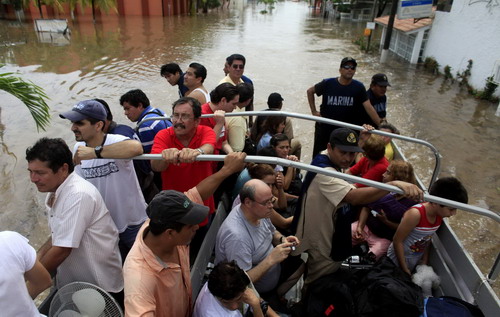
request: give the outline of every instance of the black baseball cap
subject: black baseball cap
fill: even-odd
[[[201,223],[207,216],[209,211],[208,207],[193,202],[183,193],[173,190],[163,190],[154,197],[149,204],[146,211],[151,223],[157,223],[164,224],[172,222],[177,222],[189,225],[195,225]]]
[[[329,141],[331,145],[336,147],[343,151],[350,152],[364,152],[358,145],[358,137],[356,133],[352,130],[347,128],[338,128],[333,131],[330,136],[330,140]]]
[[[372,78],[372,83],[381,86],[391,86],[388,81],[388,79],[386,75],[382,73],[377,73],[379,74],[375,74]]]
[[[357,63],[355,59],[351,57],[346,57],[342,59],[340,67],[341,67],[348,63],[352,63],[355,67],[357,67]]]
[[[70,111],[59,114],[60,118],[67,119],[73,122],[80,121],[86,119],[91,118],[103,121],[105,121],[107,117],[107,112],[103,105],[99,102],[95,100],[84,100],[73,106],[72,110]]]
[[[269,108],[276,109],[274,108],[279,108],[281,102],[284,100],[280,94],[275,92],[276,93],[271,93],[268,98],[267,105],[268,103]]]

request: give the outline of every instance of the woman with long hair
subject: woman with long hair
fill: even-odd
[[[270,141],[273,135],[284,132],[286,117],[284,116],[268,116],[265,121],[261,133],[257,137],[258,142],[257,147],[257,151],[270,145]]]

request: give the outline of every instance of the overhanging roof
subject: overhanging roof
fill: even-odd
[[[396,15],[394,23],[394,28],[402,32],[410,34],[418,31],[422,29],[428,29],[432,26],[433,19],[428,18],[421,19],[414,23],[414,19],[405,19],[399,20]],[[384,17],[375,18],[375,22],[380,25],[387,26],[389,20],[389,16],[382,16]]]

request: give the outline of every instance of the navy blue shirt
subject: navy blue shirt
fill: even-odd
[[[322,102],[320,106],[320,112],[321,116],[327,118],[345,122],[358,125],[362,125],[364,120],[362,118],[364,111],[363,103],[368,99],[364,85],[360,82],[356,80],[352,80],[350,84],[346,85],[342,85],[338,82],[338,78],[328,78],[315,85],[315,91],[318,96],[322,96]]]
[[[184,97],[186,93],[189,89],[184,84],[184,73],[181,73],[181,74],[177,83],[179,91],[179,96],[180,98]]]

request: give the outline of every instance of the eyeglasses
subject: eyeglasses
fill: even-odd
[[[272,198],[263,202],[259,202],[252,199],[252,201],[253,201],[265,207],[269,206],[270,205],[272,206],[276,200],[276,197],[273,196]]]
[[[356,68],[356,66],[352,65],[343,65],[342,68],[347,70],[350,69],[355,70]]]
[[[234,69],[239,69],[237,68],[241,69],[244,69],[245,65],[241,64],[233,64],[231,67]]]
[[[182,119],[182,121],[187,121],[193,118],[191,115],[187,114],[174,114],[170,117],[171,121],[179,121],[177,120]]]

